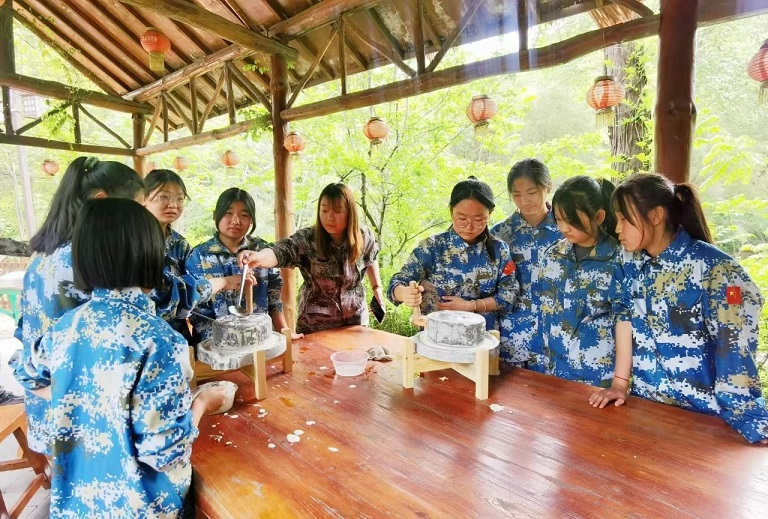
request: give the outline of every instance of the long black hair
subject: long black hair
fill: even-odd
[[[227,189],[221,193],[217,201],[213,216],[217,230],[220,221],[224,216],[234,202],[239,201],[243,203],[251,218],[252,222],[251,227],[247,234],[250,234],[255,229],[256,219],[255,201],[247,191],[236,187],[232,187]]]
[[[537,159],[533,158],[527,158],[515,163],[510,170],[507,176],[507,191],[512,194],[514,182],[520,178],[527,178],[535,185],[548,191],[552,189],[553,185],[552,178],[546,165]]]
[[[632,225],[637,226],[634,215],[633,207],[644,222],[648,223],[648,215],[653,208],[664,207],[668,213],[667,228],[673,235],[681,225],[693,238],[712,244],[712,237],[699,199],[694,188],[688,184],[673,184],[659,174],[634,174],[620,184],[613,194],[613,207],[625,217]]]
[[[145,188],[142,179],[133,169],[121,163],[112,161],[100,161],[95,157],[81,156],[74,160],[68,167],[54,195],[47,215],[41,227],[30,240],[30,247],[35,252],[50,254],[59,247],[71,240],[76,218],[84,203],[96,192],[104,191],[108,197],[133,199]]]
[[[162,283],[165,254],[165,240],[161,226],[149,211],[132,200],[108,198],[87,200],[77,219],[73,235],[72,245],[74,280],[79,287],[85,290],[97,288],[115,289],[137,287],[150,289],[159,287]]]
[[[470,199],[475,200],[483,205],[491,212],[495,209],[495,198],[492,190],[488,184],[470,176],[467,180],[459,181],[453,188],[450,197],[449,206],[451,210],[458,204],[464,200]],[[495,246],[498,241],[489,231],[487,224],[485,228],[478,238],[484,242],[486,250],[491,261],[495,261],[496,257]]]
[[[555,192],[552,203],[566,219],[567,223],[586,233],[592,233],[591,229],[586,229],[578,215],[579,211],[584,213],[590,221],[594,221],[595,217],[599,210],[604,210],[606,216],[598,229],[605,234],[616,238],[616,219],[611,202],[611,198],[615,188],[613,184],[606,179],[596,179],[583,175],[568,178]]]

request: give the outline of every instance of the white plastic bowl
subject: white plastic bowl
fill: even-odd
[[[197,387],[193,394],[193,399],[201,392],[208,390],[221,388],[226,393],[226,397],[219,409],[208,414],[220,414],[228,411],[233,407],[235,394],[238,388],[237,384],[230,381],[221,381],[214,381],[203,384]]]
[[[356,376],[362,374],[365,369],[368,359],[368,353],[363,350],[348,350],[335,352],[331,354],[330,358],[334,366],[336,373],[341,376]]]

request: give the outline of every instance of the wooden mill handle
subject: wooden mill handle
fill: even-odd
[[[419,306],[414,306],[416,307],[412,307],[412,313],[410,321],[414,326],[423,327],[426,325],[426,317],[421,315],[421,311]],[[418,288],[418,285],[416,281],[410,281],[409,286],[411,288]]]

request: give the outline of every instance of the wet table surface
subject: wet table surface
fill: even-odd
[[[360,326],[319,332],[294,343],[295,361],[293,374],[270,374],[268,398],[256,402],[246,376],[236,373],[222,375],[240,385],[235,406],[228,414],[203,417],[192,457],[199,516],[214,518],[276,517],[430,517],[434,518],[547,517],[667,517],[768,518],[768,447],[752,447],[720,419],[631,397],[625,406],[596,410],[587,405],[591,387],[516,368],[491,378],[488,401],[475,401],[471,382],[452,370],[430,372],[421,377],[413,390],[402,389],[398,352],[406,338]],[[390,363],[369,362],[367,372],[359,377],[335,377],[329,355],[334,350],[364,348],[382,344],[396,355]]]

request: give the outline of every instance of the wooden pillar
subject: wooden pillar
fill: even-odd
[[[13,35],[13,19],[12,2],[0,0],[0,34],[3,34],[0,38],[0,73],[7,74],[11,74],[15,73],[15,61]],[[13,133],[13,126],[11,108],[10,89],[6,86],[2,86],[3,118],[6,131],[9,135]]]
[[[697,8],[698,0],[661,0],[660,41],[658,71],[658,85],[657,102],[655,110],[656,124],[655,128],[656,170],[675,183],[687,182],[689,177],[692,137],[696,116],[696,110],[693,100],[693,77],[695,34],[697,23]]]
[[[289,159],[289,155],[283,144],[286,131],[286,122],[281,118],[281,113],[287,106],[288,91],[287,70],[285,58],[274,54],[271,58],[271,81],[270,85],[272,109],[273,147],[275,178],[275,214],[276,238],[280,239],[290,236],[293,231],[293,197],[291,165]],[[282,296],[285,317],[291,329],[295,330],[296,314],[296,282],[294,269],[282,269],[282,277],[283,281]]]
[[[145,172],[145,162],[146,158],[135,154],[136,150],[143,147],[143,143],[145,122],[145,118],[143,114],[136,113],[132,115],[133,121],[133,148],[134,152],[133,159],[134,170],[143,177]]]

